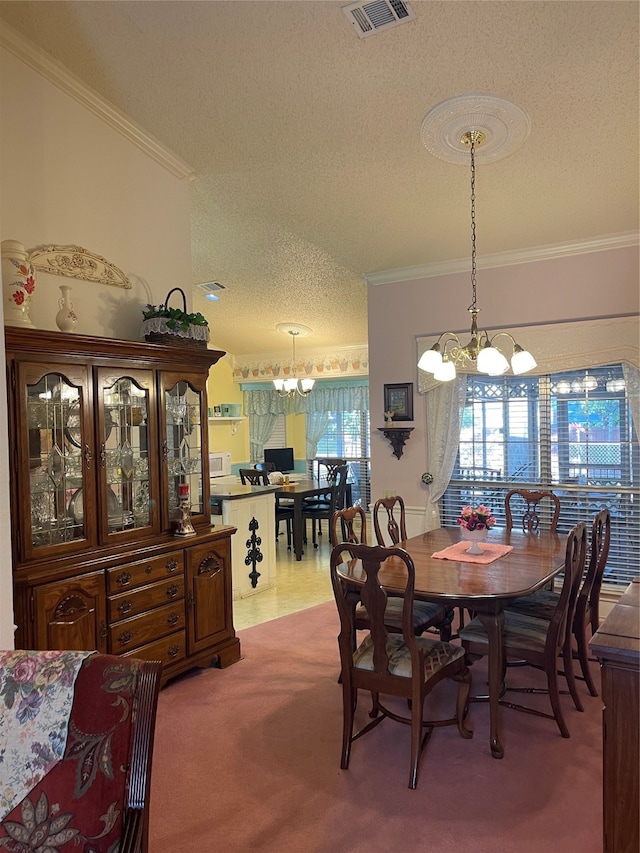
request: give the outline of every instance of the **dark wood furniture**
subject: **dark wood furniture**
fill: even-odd
[[[493,757],[502,759],[504,752],[499,735],[499,705],[503,668],[502,641],[503,612],[511,600],[545,586],[563,568],[566,540],[554,534],[543,533],[533,536],[517,531],[509,531],[493,528],[491,532],[491,542],[513,545],[513,551],[487,565],[481,565],[434,558],[433,554],[459,541],[460,533],[458,527],[437,529],[411,538],[400,543],[401,547],[407,550],[413,559],[416,574],[415,597],[421,600],[433,601],[449,607],[462,606],[477,612],[488,634],[489,641],[488,668],[489,672],[490,746]],[[379,576],[386,590],[401,595],[404,584],[402,568],[394,557],[385,562]],[[349,578],[349,570],[346,564],[337,570]]]
[[[534,491],[521,489],[511,489],[505,496],[506,529],[513,529],[513,513],[515,509],[520,516],[520,525],[523,531],[531,533],[543,528],[548,529],[552,532],[557,532],[560,510],[560,500],[552,491],[538,490]],[[548,519],[544,514],[546,510]]]
[[[312,540],[314,549],[318,547],[317,538],[317,533],[321,531],[321,521],[325,520],[330,523],[335,511],[345,506],[345,501],[348,471],[348,466],[345,464],[336,468],[332,476],[327,480],[328,486],[324,494],[317,496],[313,499],[305,501],[302,506],[303,524],[310,519],[312,523]]]
[[[163,681],[195,665],[209,665],[215,658],[223,667],[241,658],[232,618],[231,539],[235,527],[210,527],[206,382],[209,369],[224,354],[218,350],[139,343],[8,327],[5,331],[9,405],[13,567],[17,646],[36,649],[91,649],[163,662]],[[178,521],[188,518],[194,533],[177,537]]]
[[[562,655],[565,675],[570,692],[577,710],[584,711],[576,690],[572,663],[571,630],[579,586],[584,569],[586,552],[586,527],[581,521],[568,533],[565,556],[563,582],[550,620],[540,619],[507,609],[504,614],[503,637],[503,654],[520,660],[545,672],[547,679],[547,688],[552,710],[552,714],[514,703],[503,698],[499,700],[501,705],[535,715],[555,720],[562,736],[568,738],[570,734],[561,708],[558,680],[558,657]],[[459,636],[463,646],[470,657],[487,655],[488,649],[488,634],[481,620],[477,617],[460,631]],[[504,691],[531,692],[530,688],[511,688],[507,686]]]
[[[588,630],[593,636],[599,627],[599,597],[610,545],[611,520],[609,509],[604,509],[595,515],[592,524],[589,554],[589,565],[581,585],[577,600],[573,622],[570,626],[576,641],[577,653],[582,672],[582,676],[591,695],[595,697],[599,694],[589,667]],[[544,619],[551,619],[557,605],[558,593],[550,590],[540,590],[510,603],[509,610]]]
[[[293,541],[296,560],[300,561],[304,550],[305,526],[303,515],[303,507],[306,499],[325,495],[331,486],[325,482],[309,479],[303,479],[294,483],[284,484],[279,487],[276,493],[277,497],[286,498],[291,504],[293,511]]]
[[[589,644],[592,652],[600,660],[603,704],[603,779],[604,853],[636,853],[640,848],[640,781],[640,577],[632,582],[593,636]]]
[[[402,497],[398,495],[378,499],[375,503],[372,514],[374,523],[374,529],[377,542],[380,545],[386,546],[385,537],[380,520],[380,515],[386,511],[386,530],[390,540],[390,544],[396,544],[402,540],[407,540],[405,504]]]
[[[343,730],[341,768],[348,769],[352,743],[387,718],[411,726],[411,755],[409,788],[416,789],[420,754],[434,727],[456,724],[462,737],[471,738],[473,733],[465,727],[471,679],[461,647],[415,635],[413,626],[415,570],[410,556],[403,549],[342,543],[334,547],[331,557],[331,579],[340,620],[339,644],[343,693]],[[395,561],[396,570],[404,567],[403,584],[398,590],[402,597],[402,627],[400,633],[388,633],[385,619],[388,597],[377,576],[390,557]],[[458,682],[456,712],[453,718],[427,721],[423,720],[425,698],[437,683],[449,677]],[[374,718],[355,734],[353,730],[359,690],[371,691],[373,706],[369,716]],[[352,599],[354,594],[361,599],[369,614],[368,634],[356,648],[356,627]],[[406,698],[410,706],[409,716],[402,715],[391,709],[380,695]],[[351,568],[346,578],[341,571],[343,560],[349,560]]]
[[[266,470],[250,469],[241,468],[238,472],[240,476],[242,485],[269,485],[269,477]]]

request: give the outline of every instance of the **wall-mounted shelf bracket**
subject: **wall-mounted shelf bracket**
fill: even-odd
[[[392,446],[394,455],[399,459],[402,455],[404,445],[414,428],[412,427],[379,427],[378,430],[382,432]]]
[[[209,423],[222,423],[222,422],[231,424],[231,431],[232,435],[236,435],[238,424],[239,423],[247,419],[244,415],[239,417],[209,417],[208,419]]]

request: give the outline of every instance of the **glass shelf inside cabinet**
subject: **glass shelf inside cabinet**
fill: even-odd
[[[148,391],[140,386],[130,377],[121,377],[101,389],[104,409],[101,440],[103,449],[105,477],[103,498],[106,502],[108,526],[109,533],[147,526],[151,523],[151,510],[149,492],[149,439],[147,417],[149,406]]]
[[[81,389],[72,385],[59,373],[50,373],[26,388],[26,409],[29,457],[31,544],[35,547],[51,546],[85,537],[84,523],[73,518],[69,508],[75,494],[83,486],[81,405]]]
[[[165,411],[167,434],[167,466],[169,493],[169,508],[172,514],[177,512],[179,507],[178,485],[188,483],[191,502],[192,513],[202,513],[202,452],[201,393],[192,388],[188,382],[181,381],[165,392]]]

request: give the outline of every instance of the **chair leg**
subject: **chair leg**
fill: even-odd
[[[456,674],[452,679],[458,682],[458,688],[456,704],[456,715],[458,730],[461,736],[466,739],[472,738],[473,734],[472,730],[467,729],[465,725],[465,720],[468,714],[470,695],[472,677],[469,669],[466,666],[462,671]]]
[[[287,544],[287,550],[290,551],[292,546],[292,532],[291,519],[287,517],[286,522]]]
[[[550,666],[547,672],[548,691],[554,718],[563,737],[570,738],[570,733],[564,719],[561,708],[558,686],[558,675],[555,666]]]
[[[356,692],[351,686],[347,686],[343,681],[343,734],[341,760],[340,769],[348,769],[350,756],[350,751],[352,739],[354,714],[356,698]]]
[[[584,708],[578,694],[573,667],[572,640],[572,635],[569,631],[564,644],[562,656],[565,676],[568,685],[570,694],[577,710],[583,712]]]
[[[591,696],[598,697],[598,691],[593,679],[589,665],[588,648],[586,632],[586,626],[582,625],[575,635],[576,637],[578,656],[583,676],[588,689]]]
[[[411,726],[411,758],[409,782],[408,788],[415,789],[417,785],[418,771],[418,767],[421,751],[423,724],[422,720],[423,716],[423,702],[412,701]]]

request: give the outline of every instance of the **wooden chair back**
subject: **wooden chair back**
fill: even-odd
[[[585,567],[587,538],[586,527],[582,521],[572,528],[567,537],[565,556],[563,581],[559,595],[556,609],[551,620],[546,642],[545,655],[548,660],[548,665],[551,666],[551,660],[557,658],[566,642],[570,643],[578,593]]]
[[[557,532],[560,510],[560,499],[552,491],[540,490],[512,489],[505,495],[506,530],[513,530],[513,518],[514,510],[517,506],[521,519],[521,527],[524,532],[533,533],[542,528],[548,529],[552,532]]]
[[[576,626],[583,625],[591,625],[592,633],[595,633],[599,626],[599,599],[603,576],[607,561],[610,546],[611,526],[611,518],[609,509],[605,508],[594,516],[592,524],[588,567],[578,597],[575,616]]]
[[[366,514],[361,506],[353,506],[336,510],[332,516],[330,532],[332,543],[346,542],[354,544],[367,544]]]
[[[380,520],[383,510],[386,512],[386,527],[387,533],[393,545],[397,545],[399,542],[407,539],[405,509],[405,505],[401,496],[397,495],[395,496],[378,499],[374,505],[373,514],[374,529],[376,540],[379,545],[386,546],[385,538]]]
[[[335,480],[338,468],[347,465],[347,460],[343,458],[325,457],[327,458],[318,458],[315,460],[317,467],[317,478],[320,479],[324,476],[328,480]]]
[[[256,468],[248,469],[241,468],[239,471],[242,485],[269,485],[269,477],[267,471],[261,470],[257,470]]]

